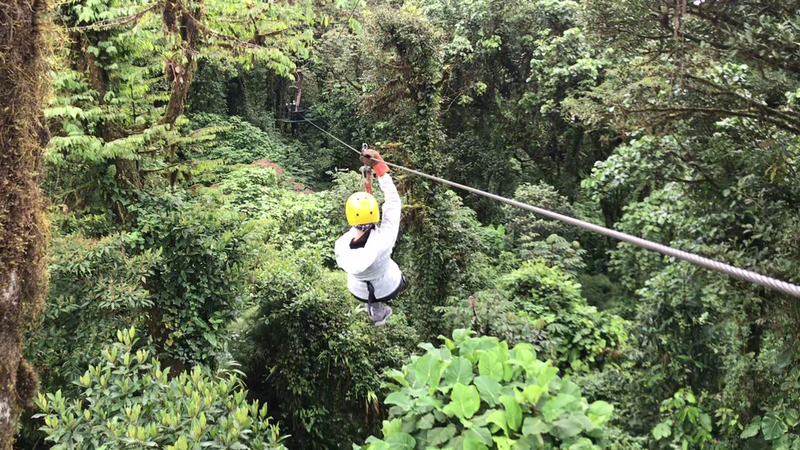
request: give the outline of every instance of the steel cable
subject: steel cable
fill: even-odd
[[[558,213],[542,208],[530,205],[428,174],[399,165],[384,161],[388,166],[447,185],[511,205],[556,220],[566,223],[656,252],[683,260],[695,265],[723,273],[738,279],[758,284],[779,291],[796,298],[800,298],[800,286],[783,281],[754,272],[651,241]],[[309,123],[321,131],[360,155],[361,152],[311,121],[303,118]]]

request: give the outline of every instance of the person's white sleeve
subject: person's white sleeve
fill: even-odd
[[[379,184],[384,196],[384,203],[382,207],[382,217],[380,226],[381,234],[384,235],[388,246],[393,247],[396,241],[399,231],[402,205],[400,197],[392,178],[388,173],[378,178]]]

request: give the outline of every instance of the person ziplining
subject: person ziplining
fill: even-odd
[[[497,195],[399,165],[385,162],[378,153],[372,150],[359,151],[307,118],[304,120],[349,149],[360,154],[362,161],[373,168],[379,176],[379,183],[390,206],[384,214],[390,211],[396,219],[379,229],[374,226],[378,220],[377,203],[370,193],[356,193],[351,196],[346,206],[348,221],[355,227],[336,242],[336,257],[339,264],[348,274],[348,286],[355,297],[367,303],[367,310],[375,323],[382,325],[391,314],[391,308],[384,304],[396,297],[403,288],[404,280],[399,268],[391,259],[391,251],[399,232],[400,200],[392,180],[387,174],[390,166],[427,179],[482,196],[556,220],[678,259],[777,291],[800,299],[800,286],[768,276],[648,240],[582,220]],[[376,220],[359,223],[369,218],[359,215],[370,204]],[[361,243],[356,238],[365,239],[364,247],[371,250],[360,253],[347,252],[347,248],[353,246],[350,250],[356,250]],[[370,234],[377,230],[378,240],[383,244],[365,244]],[[375,288],[375,280],[379,280],[380,290]],[[351,220],[350,211],[358,211]],[[367,258],[359,263],[360,254]],[[378,309],[370,307],[375,302]],[[391,290],[386,286],[395,286]],[[382,249],[379,254],[377,247]],[[395,211],[391,205],[396,205]],[[392,239],[386,239],[390,234]]]
[[[348,274],[348,289],[355,298],[365,303],[369,319],[377,326],[383,326],[392,314],[392,308],[388,305],[404,288],[404,278],[399,266],[390,258],[399,233],[402,205],[400,197],[389,171],[389,167],[377,151],[367,149],[362,151],[361,160],[370,170],[374,170],[385,199],[382,210],[382,216],[376,198],[369,192],[369,181],[365,186],[365,191],[352,194],[346,202],[345,211],[348,222],[351,228],[335,242],[335,255],[338,266]]]

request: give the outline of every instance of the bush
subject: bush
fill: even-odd
[[[85,372],[92,356],[98,353],[112,339],[116,330],[122,327],[145,325],[144,311],[153,306],[151,296],[141,285],[140,280],[153,274],[154,268],[159,264],[160,251],[148,249],[135,256],[125,249],[130,245],[131,235],[122,233],[95,239],[89,239],[78,234],[61,235],[55,231],[50,246],[49,275],[50,279],[48,296],[42,326],[28,335],[26,353],[37,369],[44,389],[66,389],[70,395],[73,387],[69,382]]]
[[[570,240],[577,236],[576,229],[569,225],[539,216],[518,208],[508,206],[504,206],[508,220],[508,230],[514,237],[515,243],[520,247],[525,248],[537,239],[544,238],[551,235],[556,234]],[[515,200],[571,216],[576,215],[568,199],[560,194],[551,186],[543,182],[535,185],[525,183],[521,185],[514,194]]]
[[[575,372],[600,368],[610,359],[617,359],[625,349],[628,337],[626,320],[609,313],[600,312],[581,296],[581,287],[572,276],[541,261],[524,262],[522,267],[496,280],[492,288],[477,292],[466,302],[458,302],[452,306],[438,309],[444,312],[447,319],[457,326],[468,327],[483,334],[491,334],[513,343],[525,341],[534,344],[544,358],[552,359],[560,368]]]
[[[379,428],[377,396],[381,383],[381,374],[386,368],[399,366],[417,340],[412,328],[408,326],[399,307],[385,327],[376,327],[369,322],[365,313],[347,291],[345,277],[342,272],[332,272],[323,268],[321,255],[311,250],[278,252],[264,247],[262,251],[262,262],[254,274],[256,310],[243,324],[243,338],[234,350],[248,376],[247,382],[255,395],[271,405],[275,414],[289,429],[292,436],[291,446],[304,449],[321,448],[343,448],[343,444]]]
[[[557,368],[538,360],[531,345],[522,343],[509,350],[508,344],[491,337],[472,338],[468,330],[460,329],[453,332],[453,340],[444,338],[445,344],[437,349],[430,344],[419,345],[427,351],[423,356],[415,356],[401,370],[391,370],[386,374],[394,381],[388,385],[392,391],[383,402],[391,406],[389,420],[383,422],[383,440],[371,436],[366,442],[366,450],[412,449],[416,448],[511,449],[557,448],[596,449],[603,446],[604,426],[612,416],[613,406],[603,400],[590,404],[582,397],[580,388],[567,377],[559,377]]]
[[[302,149],[295,144],[286,142],[275,130],[265,131],[238,117],[227,117],[204,113],[190,115],[191,126],[195,128],[208,127],[223,127],[227,130],[217,133],[215,143],[207,148],[202,156],[195,159],[210,160],[223,160],[227,165],[249,164],[255,161],[265,159],[270,160],[297,177],[308,176],[310,172],[304,159]]]
[[[346,226],[344,210],[344,200],[339,200],[338,196],[330,192],[312,193],[302,193],[291,190],[286,182],[282,182],[273,170],[249,166],[235,168],[219,185],[219,189],[223,194],[231,196],[230,201],[234,209],[247,215],[249,219],[271,222],[273,226],[267,238],[269,242],[286,249],[312,249],[324,255],[329,266],[333,267],[334,257],[334,243]]]
[[[549,356],[556,360],[562,368],[569,368],[573,370],[582,370],[599,367],[610,354],[616,356],[627,342],[626,322],[621,318],[612,314],[597,311],[595,307],[589,306],[581,294],[581,287],[572,276],[538,261],[524,263],[521,268],[505,277],[500,281],[500,292],[506,293],[518,306],[519,314],[532,320],[537,328],[546,331],[550,339],[557,340],[554,353]]]
[[[151,358],[152,350],[143,348],[136,349],[135,329],[117,331],[118,343],[104,348],[100,364],[92,366],[76,383],[81,386],[81,394],[73,398],[64,397],[59,389],[55,394],[39,395],[36,404],[43,412],[35,417],[42,417],[46,425],[41,429],[48,434],[47,440],[56,443],[54,449],[92,450],[97,449],[109,450],[152,447],[170,450],[182,450],[206,448],[251,449],[284,449],[278,427],[270,422],[266,406],[259,408],[258,402],[248,403],[240,382],[235,375],[215,374],[200,366],[169,380],[168,369],[161,370],[159,362]]]
[[[249,230],[244,226],[244,216],[235,211],[221,199],[210,196],[191,198],[165,195],[147,205],[136,218],[133,249],[137,253],[157,249],[161,255],[151,274],[144,278],[143,285],[149,293],[154,307],[147,310],[149,330],[158,347],[163,363],[180,367],[184,364],[212,364],[226,336],[225,328],[243,308],[248,290],[246,275],[254,251],[246,240]]]

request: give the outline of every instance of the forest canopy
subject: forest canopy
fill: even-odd
[[[11,323],[0,332],[0,449],[362,449],[366,450],[689,449],[800,449],[800,302],[788,295],[390,168],[402,202],[400,232],[392,253],[406,280],[385,326],[376,327],[348,289],[348,276],[337,264],[334,244],[349,228],[344,206],[349,196],[366,188],[356,150],[364,143],[396,164],[800,285],[800,1],[644,0],[17,0],[0,4],[0,257],[0,324]],[[376,179],[372,185],[379,203],[386,198]]]

